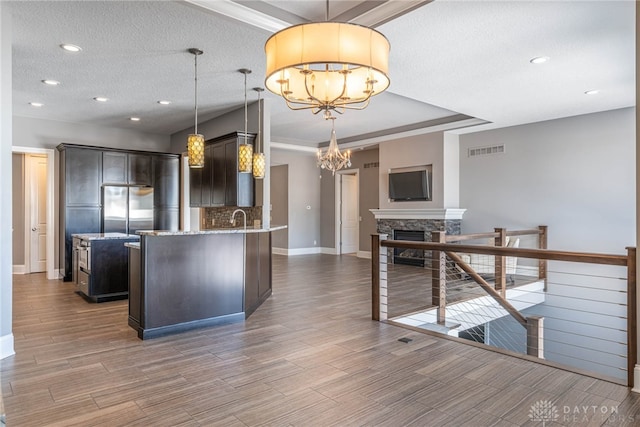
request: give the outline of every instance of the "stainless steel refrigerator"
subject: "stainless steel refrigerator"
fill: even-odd
[[[153,188],[141,186],[103,186],[103,233],[117,232],[129,234],[134,234],[138,230],[153,230]]]

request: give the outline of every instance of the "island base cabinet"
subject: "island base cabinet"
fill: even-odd
[[[271,233],[246,233],[246,255],[245,278],[245,296],[244,307],[245,317],[248,318],[272,293],[271,276]]]
[[[128,324],[137,331],[139,339],[148,339],[193,329],[243,321],[261,305],[271,294],[271,230],[243,232],[233,230],[229,231],[195,233],[184,232],[141,231],[140,250],[129,247],[129,313]]]

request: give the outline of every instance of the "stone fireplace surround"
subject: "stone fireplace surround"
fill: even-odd
[[[383,234],[387,234],[389,239],[394,239],[394,230],[421,231],[425,233],[424,240],[427,242],[431,241],[431,231],[444,231],[448,234],[457,235],[461,234],[461,225],[462,217],[466,209],[448,208],[440,208],[438,209],[371,209],[377,223],[377,232]],[[389,247],[388,258],[390,263],[393,259],[393,250]]]

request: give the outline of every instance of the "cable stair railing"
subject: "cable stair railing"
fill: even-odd
[[[423,332],[454,336],[522,355],[531,356],[542,363],[633,386],[633,370],[637,358],[635,258],[636,248],[627,248],[627,255],[619,255],[547,250],[547,228],[542,226],[537,229],[512,231],[497,227],[494,232],[463,235],[447,235],[443,232],[432,231],[430,242],[390,240],[383,234],[372,235],[372,318]],[[408,250],[425,254],[424,267],[393,265],[393,250]],[[535,238],[536,248],[506,246],[510,239],[517,244],[520,238],[531,240]],[[467,244],[468,240],[490,239],[495,246]]]

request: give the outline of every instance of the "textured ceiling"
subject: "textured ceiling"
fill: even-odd
[[[374,98],[367,110],[347,112],[335,122],[339,139],[384,132],[388,128],[405,128],[460,114],[492,122],[494,126],[506,126],[625,107],[635,105],[635,3],[631,1],[519,1],[515,2],[390,0],[386,1],[330,1],[330,17],[374,26],[391,40],[390,91]],[[173,1],[81,1],[13,2],[13,114],[169,134],[193,125],[193,56],[185,51],[192,46],[205,51],[199,58],[199,114],[202,121],[243,105],[243,77],[236,69],[251,68],[247,87],[264,86],[264,43],[272,31],[294,23],[325,19],[325,1],[263,1],[195,0],[189,3]],[[314,146],[328,139],[330,125],[311,113],[289,111],[275,95],[265,93],[272,101],[272,140]],[[62,42],[80,45],[83,51],[75,55],[58,48]],[[543,55],[552,58],[546,64],[532,65],[528,59]],[[61,86],[49,87],[40,81],[49,78],[61,81]],[[600,89],[599,95],[585,96],[584,90]],[[95,96],[109,97],[107,104],[93,101]],[[161,98],[173,101],[168,107],[156,104]],[[44,108],[30,107],[31,100],[44,103]],[[141,117],[141,122],[129,122],[131,116]]]

